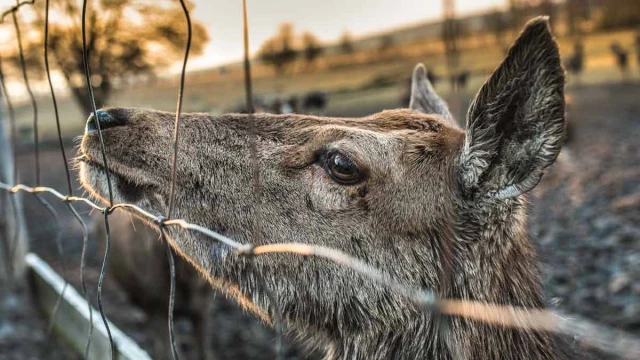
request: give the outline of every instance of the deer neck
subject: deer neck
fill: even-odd
[[[436,242],[442,243],[454,237],[450,248],[452,259],[448,272],[443,274],[437,291],[444,298],[529,308],[543,308],[545,304],[535,252],[526,234],[526,212],[524,198],[504,204],[510,208],[495,210],[495,214],[510,214],[502,217],[480,215],[475,211],[461,217],[449,234],[440,232]],[[377,324],[375,332],[365,329],[346,338],[333,339],[329,344],[326,359],[414,359],[418,358],[435,359],[559,359],[554,340],[549,334],[491,326],[451,316],[439,315],[426,311],[406,314],[403,325],[385,323]],[[441,244],[441,248],[448,248]]]
[[[484,211],[463,212],[456,226],[456,261],[448,292],[450,298],[500,305],[505,305],[523,308],[545,308],[544,294],[539,271],[539,262],[534,248],[527,235],[526,216],[526,201],[523,197],[510,200]],[[523,330],[509,329],[499,326],[491,326],[450,316],[451,331],[456,345],[465,359],[486,358],[515,359],[558,359],[553,339],[549,334]]]

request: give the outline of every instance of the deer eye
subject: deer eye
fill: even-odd
[[[340,184],[347,185],[352,185],[361,181],[363,177],[361,172],[357,165],[351,158],[344,154],[339,152],[330,152],[324,156],[324,170],[330,175],[332,179]]]

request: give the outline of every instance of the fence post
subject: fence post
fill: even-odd
[[[0,283],[6,284],[10,284],[16,281],[21,282],[24,278],[26,267],[25,256],[28,250],[27,234],[22,209],[21,194],[16,194],[12,195],[4,191],[0,191],[0,261],[10,266],[0,266]],[[4,110],[4,96],[0,92],[0,181],[8,184],[12,184],[13,156],[7,129],[7,123]],[[9,196],[14,196],[17,209],[13,210]],[[13,246],[13,257],[8,253]],[[17,230],[20,235],[14,239],[14,235]],[[13,215],[17,213],[17,218]]]

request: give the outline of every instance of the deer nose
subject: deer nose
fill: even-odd
[[[88,119],[86,124],[85,131],[86,134],[92,133],[98,131],[98,123],[101,131],[109,128],[126,125],[127,121],[124,116],[118,116],[118,112],[111,112],[107,110],[97,110],[95,114],[91,114]]]

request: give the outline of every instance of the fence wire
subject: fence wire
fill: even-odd
[[[7,15],[11,15],[13,22],[18,50],[18,54],[21,71],[24,83],[31,105],[33,118],[34,140],[34,149],[35,185],[40,187],[41,181],[41,167],[39,147],[39,134],[38,130],[39,119],[38,104],[30,84],[26,63],[20,26],[18,20],[17,13],[21,6],[34,4],[35,0],[22,2],[16,1],[16,5],[9,11],[3,13],[0,22],[3,23]],[[59,216],[57,212],[50,203],[38,194],[34,194],[39,203],[44,206],[58,228],[56,232],[55,241],[57,251],[58,259],[61,265],[62,271],[61,275],[64,281],[64,285],[62,290],[58,295],[50,320],[48,328],[47,335],[51,336],[52,329],[59,310],[60,305],[68,284],[66,270],[66,260],[64,254],[64,248],[61,242],[61,229],[59,225]],[[10,260],[13,262],[14,253],[17,242],[14,242],[10,248]],[[45,33],[48,34],[48,10],[47,12],[47,23],[45,26]],[[47,64],[47,75],[50,81],[49,69]],[[68,175],[68,167],[65,160],[65,167]],[[14,160],[14,165],[17,170],[17,162]],[[15,144],[16,139],[14,138],[11,143]],[[15,123],[13,123],[11,128],[15,128]],[[17,208],[14,201],[14,209],[18,209]],[[45,57],[45,62],[49,59]],[[11,120],[15,121],[15,117]],[[15,148],[13,151],[15,155]]]
[[[83,241],[80,270],[82,291],[90,308],[84,275],[85,261],[88,238],[87,226],[73,205],[78,203],[103,212],[106,235],[106,246],[98,286],[97,296],[99,310],[108,334],[111,347],[111,358],[115,359],[114,344],[102,305],[102,289],[110,248],[109,215],[118,210],[128,210],[157,224],[167,248],[171,279],[168,326],[173,358],[178,358],[173,325],[173,308],[175,297],[175,270],[174,257],[166,239],[165,227],[176,227],[199,233],[215,240],[233,249],[237,254],[251,258],[271,254],[284,253],[308,257],[319,257],[348,268],[388,288],[398,295],[406,298],[435,316],[456,316],[485,323],[526,330],[544,331],[578,338],[580,342],[605,352],[625,358],[634,359],[640,358],[640,343],[637,338],[623,331],[558,311],[524,308],[445,298],[446,290],[436,293],[431,290],[414,287],[395,279],[387,273],[341,251],[327,247],[298,243],[286,243],[259,245],[260,227],[260,205],[261,193],[258,167],[257,136],[255,127],[251,129],[251,161],[253,169],[253,188],[255,195],[255,214],[252,232],[253,243],[241,243],[200,225],[189,223],[181,219],[171,219],[174,195],[180,124],[186,70],[191,42],[192,31],[190,15],[184,1],[180,0],[188,29],[188,37],[182,69],[175,120],[170,199],[166,216],[155,215],[135,205],[126,203],[114,204],[110,177],[107,176],[109,197],[108,206],[102,206],[87,198],[73,196],[70,173],[63,143],[56,97],[51,78],[48,54],[49,14],[49,0],[45,3],[44,46],[45,69],[53,104],[59,145],[64,162],[68,189],[65,195],[50,187],[41,186],[38,129],[38,105],[29,84],[17,13],[24,5],[33,5],[35,0],[19,2],[1,14],[0,24],[11,14],[15,30],[23,79],[28,92],[33,112],[36,178],[34,187],[19,183],[15,153],[17,139],[15,113],[2,70],[2,63],[0,58],[0,85],[9,111],[10,131],[10,144],[14,159],[12,185],[0,181],[0,189],[10,195],[14,216],[18,217],[15,194],[22,192],[33,194],[51,214],[59,229],[56,238],[56,247],[67,287],[64,249],[59,240],[62,233],[59,223],[59,216],[43,195],[47,194],[57,200],[65,203],[82,227]],[[86,33],[87,0],[83,0],[82,10],[82,37],[84,70],[91,107],[100,141],[103,160],[108,173],[107,158],[92,87]],[[249,42],[246,0],[243,0],[244,62],[247,110],[253,115],[254,109],[248,48]],[[280,311],[274,297],[261,275],[259,280],[272,306],[273,320],[277,333],[276,356],[279,360],[285,357],[282,343],[283,323]],[[450,275],[450,262],[453,257],[451,244],[445,244],[445,269],[441,275],[446,280]],[[20,232],[16,229],[10,238],[8,256],[12,256]],[[93,320],[91,317],[85,350],[85,359],[89,352]],[[51,320],[50,328],[55,320],[61,297],[57,301]],[[455,358],[461,358],[452,343],[448,345]],[[450,331],[444,322],[441,331]]]
[[[250,128],[250,162],[252,170],[253,203],[254,207],[253,225],[251,233],[253,244],[259,244],[261,235],[262,217],[261,204],[262,198],[262,194],[260,182],[259,161],[257,147],[257,132],[253,116],[255,113],[255,105],[253,101],[253,96],[251,70],[251,66],[249,52],[249,26],[246,0],[242,0],[242,7],[243,29],[243,60],[246,102],[246,108],[249,116]],[[273,322],[276,333],[275,356],[276,360],[283,360],[285,351],[282,339],[284,330],[281,314],[278,304],[274,295],[261,272],[257,272],[256,277],[268,300],[274,317]],[[255,257],[251,256],[248,258],[252,261]]]

